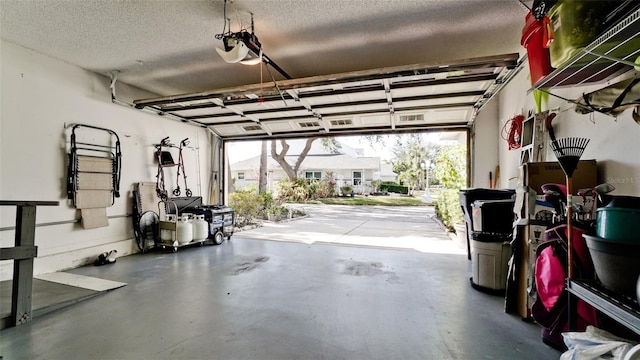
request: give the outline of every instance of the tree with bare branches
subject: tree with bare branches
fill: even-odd
[[[293,166],[287,162],[286,156],[290,148],[285,139],[280,139],[280,144],[282,148],[278,154],[277,149],[277,140],[272,140],[271,145],[271,154],[272,158],[276,160],[280,165],[287,175],[290,181],[295,181],[297,178],[297,174],[300,167],[302,163],[308,154],[311,148],[312,144],[317,138],[310,138],[306,140],[304,148],[298,157],[294,165]]]

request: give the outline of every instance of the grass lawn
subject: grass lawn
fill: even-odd
[[[406,197],[384,196],[358,196],[354,197],[342,197],[319,199],[313,202],[327,204],[350,205],[375,205],[398,206],[427,206],[427,204],[423,203],[420,197]]]

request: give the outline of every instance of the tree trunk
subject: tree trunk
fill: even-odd
[[[258,189],[259,194],[267,192],[267,174],[268,170],[267,159],[267,141],[262,139],[262,145],[260,161]]]
[[[291,166],[286,160],[286,155],[289,150],[290,146],[286,142],[286,140],[282,139],[280,141],[282,148],[281,152],[277,154],[276,145],[276,140],[272,140],[271,147],[271,154],[272,158],[278,162],[287,175],[290,181],[295,181],[297,178],[297,173],[303,161],[309,153],[312,143],[318,138],[310,138],[306,140],[305,147],[299,156],[294,166]]]

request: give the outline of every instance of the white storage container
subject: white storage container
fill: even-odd
[[[471,240],[472,268],[472,283],[484,288],[494,290],[505,290],[506,284],[508,269],[508,263],[511,256],[511,245],[507,242],[488,242]]]

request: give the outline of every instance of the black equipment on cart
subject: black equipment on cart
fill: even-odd
[[[202,197],[196,196],[194,197],[179,197],[169,198],[176,204],[178,215],[189,213],[196,215],[204,215],[205,220],[209,225],[209,234],[208,238],[211,239],[214,244],[218,245],[222,243],[224,239],[231,240],[234,230],[235,214],[233,208],[222,205],[202,205]],[[168,208],[167,213],[175,213],[176,210]]]

